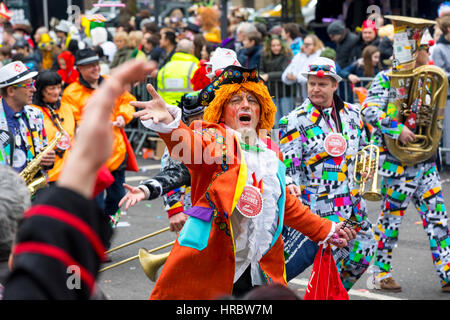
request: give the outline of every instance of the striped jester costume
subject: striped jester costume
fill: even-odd
[[[380,280],[391,277],[393,250],[397,243],[400,225],[409,203],[412,201],[420,215],[423,225],[428,237],[434,266],[443,286],[449,282],[450,270],[450,239],[448,227],[448,219],[441,188],[441,180],[433,157],[423,162],[410,166],[405,166],[388,151],[384,143],[383,134],[397,140],[403,128],[403,124],[397,122],[391,118],[397,111],[389,101],[389,95],[400,89],[391,87],[386,71],[381,71],[375,78],[363,104],[362,113],[364,119],[374,127],[373,137],[378,143],[380,150],[379,174],[384,177],[381,182],[381,191],[383,195],[381,210],[374,232],[378,245],[377,254],[374,264],[376,277]]]
[[[280,120],[280,147],[283,154],[288,176],[292,178],[294,183],[302,188],[301,201],[309,206],[314,213],[335,222],[340,222],[346,219],[352,219],[359,222],[364,220],[368,220],[365,203],[359,193],[359,186],[353,181],[354,161],[356,153],[366,145],[366,134],[358,108],[342,101],[338,96],[334,94],[334,102],[341,121],[341,130],[337,130],[337,125],[330,115],[331,108],[325,109],[320,112],[308,99],[301,105]],[[345,288],[349,290],[367,269],[374,254],[376,243],[370,227],[368,231],[361,230],[345,249],[334,250],[333,254]],[[347,143],[347,149],[343,155],[335,157],[330,156],[324,149],[324,140],[329,133],[338,131],[342,133]],[[301,249],[297,254],[306,254]],[[289,265],[287,261],[287,270],[289,273]],[[289,239],[285,238],[287,244]]]

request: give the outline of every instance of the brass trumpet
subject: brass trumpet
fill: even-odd
[[[354,181],[360,185],[360,189],[359,191],[363,198],[369,201],[378,201],[382,199],[382,195],[377,189],[378,164],[379,162],[379,151],[378,147],[373,144],[369,144],[357,153],[355,158]],[[371,180],[370,187],[366,192],[366,185],[370,179]]]
[[[125,247],[146,239],[162,233],[171,230],[169,229],[171,228],[167,227],[154,232],[144,236],[128,242],[111,249],[105,252],[107,254],[118,250]],[[129,258],[125,259],[113,264],[103,268],[98,271],[102,272],[113,268],[123,264],[139,258],[139,255],[136,255]],[[156,248],[149,250],[143,249],[149,253],[153,253],[154,252],[168,247],[174,244],[175,240],[166,244],[160,246]],[[145,273],[145,268],[144,271]]]

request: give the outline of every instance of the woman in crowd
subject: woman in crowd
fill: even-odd
[[[292,58],[292,54],[291,50],[280,36],[272,35],[266,39],[261,59],[260,68],[261,77],[265,82],[269,82],[268,86],[271,96],[275,97],[274,103],[277,105],[276,122],[284,115],[286,115],[294,106],[293,100],[291,96],[290,86],[283,86],[281,80],[281,76],[284,70],[289,64]]]
[[[380,50],[377,46],[370,45],[363,49],[362,57],[351,64],[342,70],[341,73],[342,77],[349,80],[353,84],[361,82],[360,77],[373,77],[383,69],[380,62]]]
[[[136,30],[135,31],[131,31],[128,35],[128,46],[131,51],[129,58],[130,59],[134,59],[134,58],[147,60],[147,58],[145,53],[141,50],[142,48],[142,41],[144,36],[143,35],[142,31]]]
[[[125,62],[125,61],[129,60],[132,51],[133,50],[128,47],[128,35],[129,34],[124,31],[119,31],[115,33],[114,38],[114,44],[116,45],[117,49],[112,62],[110,65],[110,69],[112,69]]]
[[[291,49],[294,56],[300,52],[301,52],[301,48],[303,43],[303,41],[299,27],[296,23],[287,23],[282,25],[281,34],[282,37],[286,42]]]
[[[59,54],[58,57],[57,61],[60,69],[57,72],[60,76],[62,80],[62,85],[63,89],[70,84],[78,79],[79,75],[79,74],[75,67],[74,66],[75,62],[75,58],[74,56],[70,51],[66,50]]]
[[[211,79],[206,76],[211,71],[208,71],[208,67],[206,63],[210,60],[211,55],[214,51],[215,48],[214,45],[208,42],[204,42],[200,52],[200,57],[199,68],[195,72],[191,80],[191,82],[194,91],[201,90],[211,82]]]
[[[219,18],[220,14],[216,9],[208,7],[200,7],[198,10],[197,19],[199,24],[201,28],[202,33],[206,40],[213,43],[220,44],[221,40],[220,22]]]
[[[60,96],[62,88],[62,80],[57,72],[50,70],[46,70],[39,73],[36,82],[36,91],[33,98],[33,105],[42,111],[44,118],[44,126],[49,144],[60,131],[58,125],[58,121],[63,128],[62,137],[57,144],[55,150],[56,155],[53,169],[48,171],[48,177],[50,184],[57,181],[62,170],[63,165],[69,153],[75,130],[75,122],[72,109],[69,105],[61,105]]]
[[[301,91],[302,99],[306,99],[307,95],[307,91],[306,86],[307,79],[300,74],[302,73],[306,73],[309,65],[319,56],[324,47],[323,43],[317,36],[313,34],[309,34],[304,38],[302,47],[300,52],[294,56],[291,62],[288,66],[284,71],[282,75],[282,81],[286,84],[291,85],[298,81],[301,85]]]

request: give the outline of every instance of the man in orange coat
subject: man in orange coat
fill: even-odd
[[[154,99],[148,102],[132,102],[133,106],[146,108],[136,113],[145,126],[157,132],[168,146],[171,156],[183,162],[191,172],[191,198],[193,207],[185,212],[189,217],[178,237],[152,293],[150,299],[212,299],[231,294],[241,296],[256,286],[275,282],[287,285],[285,277],[284,248],[281,232],[283,224],[293,227],[319,243],[332,242],[341,247],[355,237],[355,231],[315,215],[294,196],[287,192],[285,181],[285,167],[278,154],[267,145],[267,133],[273,126],[276,109],[265,85],[259,79],[257,69],[247,69],[237,66],[228,66],[215,81],[201,91],[202,104],[209,106],[205,109],[204,121],[194,121],[189,128],[182,122],[179,108],[167,105],[150,84],[147,89]]]
[[[125,181],[125,172],[127,156],[125,140],[120,129],[132,120],[135,109],[130,104],[131,101],[136,101],[135,97],[128,92],[124,92],[116,101],[111,118],[114,133],[113,148],[112,154],[106,163],[114,178],[113,184],[106,189],[106,198],[103,192],[96,197],[97,202],[107,215],[112,216],[117,212],[120,199],[126,194],[123,185]],[[61,103],[71,105],[74,113],[74,117],[78,127],[83,117],[83,111],[87,101],[104,79],[100,74],[99,58],[93,50],[89,49],[83,49],[76,52],[75,63],[80,74],[78,80],[69,85],[64,91],[62,96]]]

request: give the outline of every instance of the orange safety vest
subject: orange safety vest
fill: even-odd
[[[94,89],[87,87],[81,83],[79,79],[70,85],[64,90],[61,101],[61,104],[66,104],[71,106],[72,108],[76,124],[79,126],[83,116],[83,110],[88,100],[94,91]],[[125,159],[126,151],[126,145],[122,134],[120,128],[113,126],[113,149],[112,154],[106,163],[106,165],[110,171],[114,171],[122,164]],[[133,95],[128,92],[124,92],[116,101],[111,117],[111,121],[113,121],[120,115],[124,117],[126,123],[128,123],[132,120],[135,109],[129,102],[137,100]]]

